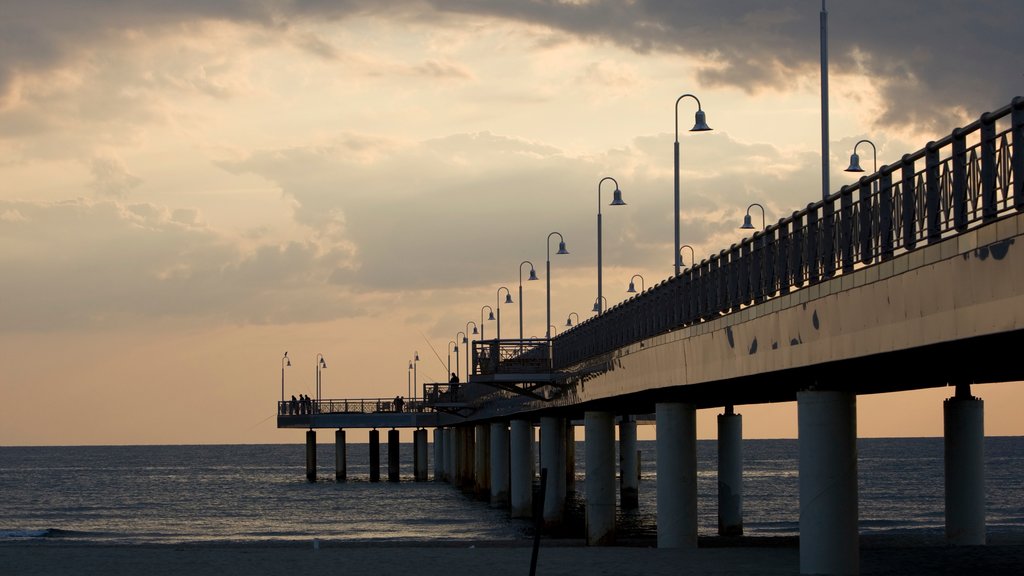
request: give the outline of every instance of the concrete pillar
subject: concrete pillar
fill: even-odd
[[[369,458],[370,482],[380,482],[380,446],[379,431],[374,429],[369,432]]]
[[[533,427],[532,422],[525,420],[512,420],[510,435],[510,484],[511,508],[510,513],[512,518],[532,518],[533,497]]]
[[[444,477],[444,461],[445,457],[444,432],[443,428],[435,428],[433,432],[434,469],[433,481],[443,481]]]
[[[720,536],[741,536],[743,532],[742,445],[742,416],[734,413],[732,405],[726,407],[725,413],[717,416],[718,432],[718,532]]]
[[[856,426],[856,396],[849,392],[827,391],[801,391],[797,393],[798,409],[800,520],[799,531],[800,574],[855,575],[859,573],[859,553]]]
[[[587,544],[594,546],[614,543],[615,535],[616,493],[615,488],[615,435],[614,416],[609,412],[586,411],[585,415],[586,521]]]
[[[697,488],[696,443],[696,410],[694,404],[674,403],[658,403],[656,407],[657,487],[657,542],[659,548],[695,548],[697,544]]]
[[[566,493],[575,492],[575,462],[576,458],[575,451],[576,446],[575,439],[575,427],[571,419],[566,419],[565,442],[565,451],[566,461],[565,465],[566,477],[565,479]]]
[[[336,482],[343,482],[347,480],[347,459],[346,432],[341,429],[337,429],[335,436],[335,452]]]
[[[455,478],[454,467],[457,460],[455,457],[456,445],[455,447],[456,437],[453,428],[449,427],[443,430],[444,442],[444,479],[451,484],[455,485]]]
[[[639,507],[638,491],[639,487],[639,465],[637,437],[637,424],[633,416],[623,416],[619,425],[619,436],[620,440],[619,451],[620,473],[620,504],[623,509],[635,509]]]
[[[490,439],[489,441],[490,428],[488,424],[479,424],[474,427],[475,440],[474,451],[474,479],[473,490],[476,497],[482,500],[490,501],[490,457],[489,453],[490,449]]]
[[[984,461],[984,424],[983,401],[971,395],[970,385],[957,385],[955,396],[944,401],[945,477],[945,509],[947,542],[954,545],[984,545],[986,540]]]
[[[399,431],[393,428],[389,430],[387,435],[388,449],[388,482],[400,482],[400,442]]]
[[[563,522],[566,493],[565,482],[566,477],[565,468],[566,457],[565,436],[566,425],[564,419],[555,417],[541,417],[541,469],[547,469],[547,483],[544,500],[543,521],[548,526],[558,526]]]
[[[414,476],[416,482],[424,482],[428,480],[428,470],[429,466],[427,433],[426,429],[419,429],[414,431],[414,447],[415,451],[414,455],[415,463]]]
[[[509,451],[510,443],[508,425],[504,422],[498,422],[490,424],[490,456],[489,460],[490,466],[490,506],[503,508],[509,506],[510,493],[509,489],[510,473]]]
[[[309,482],[316,482],[317,465],[316,442],[316,431],[311,429],[306,432],[306,477]]]
[[[462,441],[460,453],[460,461],[461,465],[459,486],[461,490],[472,493],[475,489],[475,427],[471,426],[462,426],[460,429],[460,437]]]

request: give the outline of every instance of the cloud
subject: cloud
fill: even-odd
[[[94,158],[91,165],[91,171],[93,178],[92,188],[101,196],[120,199],[125,198],[131,190],[141,185],[142,179],[129,173],[123,161],[114,156],[104,156]]]

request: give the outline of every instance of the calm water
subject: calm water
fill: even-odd
[[[411,445],[402,445],[402,483],[369,483],[367,445],[349,445],[349,483],[333,482],[333,445],[320,445],[320,483],[308,484],[304,476],[304,445],[0,448],[0,540],[56,538],[84,541],[143,543],[168,543],[205,541],[376,540],[504,540],[529,538],[529,522],[508,520],[505,513],[464,496],[444,483],[412,483]],[[882,531],[943,534],[943,439],[923,439],[867,439],[859,441],[860,519],[862,533]],[[745,533],[749,535],[796,535],[798,527],[797,440],[747,440],[744,444]],[[986,438],[986,480],[988,531],[1024,534],[1024,438]],[[620,514],[620,524],[627,536],[654,535],[656,515],[655,442],[640,442],[642,465],[640,510]],[[698,442],[700,535],[716,534],[716,442]],[[583,444],[577,444],[577,508],[585,493]],[[386,446],[382,446],[382,463],[386,474]]]

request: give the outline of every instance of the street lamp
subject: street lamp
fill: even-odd
[[[605,180],[611,180],[615,185],[615,189],[613,193],[613,199],[609,206],[615,206],[626,205],[622,198],[622,193],[616,180],[611,177],[604,177],[599,181],[598,188],[597,238],[597,256],[598,286],[597,299],[595,304],[596,310],[600,315],[603,309],[601,306],[603,296],[602,295],[602,220],[600,194],[601,194],[601,186]]]
[[[291,365],[290,359],[288,357],[288,352],[286,351],[283,356],[282,360],[281,377],[281,402],[284,403],[285,373],[285,366],[290,367]]]
[[[603,308],[599,303],[603,303],[605,308],[607,304],[607,298],[602,296],[601,299],[595,301],[592,311],[599,314],[602,312]]]
[[[555,235],[559,236],[559,248],[555,255],[565,255],[569,254],[562,236],[560,232],[551,232],[547,238],[546,247],[547,251],[546,270],[546,310],[547,312],[546,319],[549,326],[551,321],[550,315],[551,309],[550,294],[551,272],[550,247],[551,237]],[[547,339],[550,340],[551,335],[550,330],[547,335]]]
[[[843,171],[850,172],[864,172],[859,163],[859,157],[856,151],[860,143],[866,143],[871,145],[873,152],[873,168],[874,172],[877,172],[877,151],[875,145],[871,140],[863,139],[855,144],[853,152],[850,159],[850,166]]]
[[[407,393],[406,398],[411,400],[412,380],[412,376],[414,365],[412,361],[408,361],[407,378]]]
[[[571,327],[573,326],[572,321],[572,316],[575,315],[577,324],[579,323],[579,317],[578,313],[574,312],[570,312],[567,318],[567,320],[565,326],[567,327]]]
[[[472,345],[468,339],[469,331],[469,325],[472,324],[473,328],[472,334],[477,336],[478,331],[476,323],[472,321],[468,321],[466,324],[466,331],[463,338],[463,343],[466,344],[466,382],[469,382],[470,378],[470,358],[472,349]]]
[[[321,370],[327,368],[326,363],[323,355],[319,353],[317,354],[316,377],[316,395],[318,404],[317,411],[319,410],[319,403],[321,399]]]
[[[417,373],[418,363],[420,359],[418,353],[418,351],[414,351],[414,359],[412,364],[413,368],[413,376],[412,399],[415,401],[417,397],[417,387],[418,389]]]
[[[630,280],[628,288],[626,293],[636,293],[637,291],[634,284],[633,280],[639,277],[641,286],[640,292],[644,292],[644,277],[640,274],[634,274]]]
[[[513,302],[510,291],[506,286],[500,286],[496,292],[496,305],[495,309],[497,338],[499,340],[501,339],[500,332],[500,294],[501,290],[506,290],[506,295],[505,304],[512,304]]]
[[[752,222],[750,213],[750,209],[755,206],[761,209],[762,223],[762,230],[766,229],[765,220],[765,211],[763,206],[757,203],[753,203],[748,206],[742,225],[741,225],[740,229],[754,229]]]
[[[681,265],[685,265],[682,256],[682,252],[683,248],[687,248],[690,250],[692,263],[694,264],[696,263],[694,250],[692,246],[688,244],[685,244],[679,247],[679,259]]]
[[[696,101],[698,109],[695,115],[695,122],[691,132],[700,132],[713,130],[706,123],[705,116],[698,98],[691,94],[685,94],[677,98],[675,105],[675,132],[674,155],[674,222],[675,226],[674,245],[680,246],[680,170],[679,119],[679,103],[684,98],[689,97]],[[677,253],[675,260],[675,276],[680,274],[680,259]]]
[[[453,374],[451,370],[451,357],[452,347],[454,344],[454,351],[458,354],[458,346],[456,342],[451,339],[448,344],[447,370],[448,373],[445,378],[450,378],[450,375]],[[456,366],[458,370],[458,358],[456,355]]]
[[[459,349],[457,344],[459,335],[462,334],[462,343],[467,341],[465,332],[459,331],[456,335],[456,344],[454,350],[456,357],[456,376],[458,376],[459,366]],[[466,379],[468,382],[468,372],[466,375]],[[468,350],[467,355],[468,357]]]
[[[495,321],[494,310],[488,305],[484,305],[481,309],[480,335],[480,340],[485,340],[484,333],[484,317],[483,312],[485,308],[489,310],[489,314],[487,320],[491,321]]]
[[[519,278],[519,338],[521,342],[523,339],[523,303],[522,280],[522,269],[524,264],[530,264],[531,267],[528,281],[533,281],[538,280],[533,263],[525,259],[520,265]]]

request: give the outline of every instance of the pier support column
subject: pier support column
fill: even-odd
[[[454,467],[457,460],[453,458],[455,451],[455,446],[456,436],[452,427],[448,427],[443,429],[444,443],[444,480],[455,486],[455,480]]]
[[[389,430],[387,435],[388,449],[388,482],[400,482],[400,440],[399,431],[393,428]]]
[[[955,545],[984,545],[986,541],[984,472],[984,423],[983,400],[972,396],[969,385],[957,385],[955,396],[944,401],[945,477],[945,500],[946,538],[949,543]]]
[[[575,492],[575,462],[576,458],[575,451],[576,446],[575,439],[575,427],[571,419],[566,419],[565,442],[565,455],[566,459],[565,468],[566,473],[565,482],[565,487],[566,493]]]
[[[743,532],[742,443],[742,415],[734,413],[733,406],[729,405],[725,409],[725,413],[717,416],[718,432],[718,532],[720,536],[741,536]]]
[[[424,482],[428,480],[428,467],[429,469],[427,429],[418,429],[414,431],[414,473],[415,481],[420,482]]]
[[[620,500],[620,504],[623,509],[635,509],[639,507],[638,491],[639,487],[639,469],[637,435],[637,424],[633,416],[623,415],[619,425]]]
[[[369,470],[371,482],[380,482],[380,444],[379,431],[374,429],[369,432]]]
[[[488,424],[479,424],[474,427],[475,440],[474,451],[474,480],[473,489],[474,493],[478,499],[490,501],[490,466],[489,462],[490,440],[489,441],[490,428]]]
[[[434,471],[433,481],[442,481],[444,478],[444,456],[445,452],[444,439],[444,430],[441,428],[435,428],[433,432]]]
[[[801,391],[797,393],[798,408],[800,517],[799,532],[800,574],[855,575],[859,573],[859,550],[856,431],[856,395],[847,392],[835,391]]]
[[[510,442],[508,426],[505,422],[491,423],[489,432],[490,444],[490,471],[489,475],[490,483],[490,503],[492,507],[508,508],[510,495],[509,489],[510,473],[509,450]]]
[[[347,479],[347,458],[346,435],[345,430],[337,429],[335,435],[335,456],[336,478],[336,482],[345,482]]]
[[[615,532],[616,497],[615,488],[615,428],[613,415],[608,412],[587,411],[585,415],[586,507],[586,522],[587,544],[593,546],[608,545],[614,542]]]
[[[659,548],[695,548],[697,544],[697,483],[696,436],[696,410],[694,404],[674,403],[658,403],[656,407],[657,485],[657,540]]]
[[[460,475],[459,488],[465,492],[473,492],[475,488],[475,427],[471,426],[462,426],[459,428],[461,441],[459,459],[460,457]]]
[[[533,497],[533,424],[527,420],[512,420],[510,434],[510,485],[511,507],[510,514],[512,518],[532,518]]]
[[[306,477],[309,482],[316,482],[317,478],[316,476],[317,472],[316,435],[316,431],[311,429],[306,432]]]
[[[558,526],[563,522],[566,493],[565,483],[566,475],[565,467],[566,459],[565,433],[566,427],[564,419],[555,417],[541,417],[541,469],[547,469],[547,483],[544,500],[543,520],[546,525],[553,527]]]

